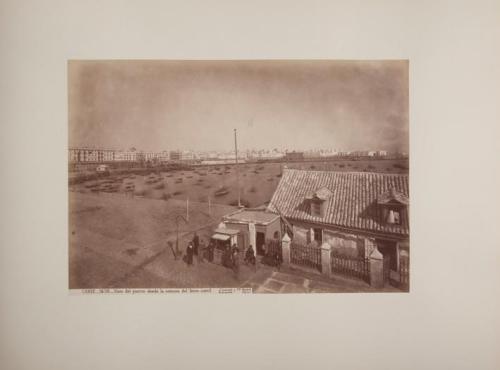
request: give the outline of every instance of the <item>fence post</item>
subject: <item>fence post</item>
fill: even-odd
[[[375,249],[376,245],[375,239],[371,238],[366,238],[364,239],[365,245],[365,257],[368,258],[370,258],[369,257],[373,251]]]
[[[286,232],[282,240],[282,256],[283,262],[282,262],[285,267],[288,267],[290,264],[290,248],[291,240],[287,233]]]
[[[378,250],[376,246],[375,247],[371,254],[369,259],[370,269],[370,285],[375,288],[384,288],[384,281],[383,260],[383,256]]]
[[[331,260],[331,245],[326,242],[322,244],[321,249],[321,260],[322,274],[331,277],[332,273]]]

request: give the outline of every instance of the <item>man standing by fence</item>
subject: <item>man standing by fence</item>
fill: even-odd
[[[199,261],[199,238],[196,232],[194,232],[194,235],[192,240],[193,248],[193,254],[197,257],[198,263]]]
[[[240,265],[239,258],[239,251],[236,245],[237,244],[234,244],[232,250],[232,268],[233,266],[234,275],[237,281],[239,278],[239,263]]]

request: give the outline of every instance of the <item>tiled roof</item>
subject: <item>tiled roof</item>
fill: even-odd
[[[366,231],[387,233],[405,236],[409,235],[408,215],[407,208],[402,216],[400,225],[388,224],[382,220],[382,206],[377,204],[378,197],[388,192],[395,192],[409,198],[409,182],[408,175],[359,172],[309,171],[290,169],[285,169],[275,192],[268,207],[271,212],[279,212],[288,219],[327,224],[344,228],[366,230]],[[313,192],[324,187],[332,191],[332,196],[325,201],[324,217],[311,215],[306,197]]]

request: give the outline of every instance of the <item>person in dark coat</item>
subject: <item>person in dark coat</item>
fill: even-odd
[[[255,254],[252,245],[249,245],[245,254],[244,262],[247,264],[250,264],[255,265],[256,261]]]
[[[199,248],[199,238],[196,232],[195,232],[192,240],[193,246],[193,254],[197,256],[198,256]]]
[[[187,247],[186,250],[186,262],[188,266],[192,266],[193,262],[193,254],[194,250],[192,242],[189,242]]]
[[[232,268],[232,264],[231,247],[228,245],[226,245],[222,257],[222,265],[225,267]]]
[[[280,270],[282,262],[281,255],[280,253],[276,252],[274,254],[274,265],[277,267],[278,271]]]
[[[208,247],[208,260],[211,262],[213,262],[214,258],[214,253],[215,245],[213,241],[214,240],[211,240]]]
[[[231,257],[232,261],[232,266],[234,274],[236,279],[238,279],[239,275],[239,264],[240,266],[239,257],[239,250],[236,245],[233,245]]]
[[[204,243],[203,240],[201,240],[198,253],[198,263],[204,262],[204,258],[206,253],[206,248]]]

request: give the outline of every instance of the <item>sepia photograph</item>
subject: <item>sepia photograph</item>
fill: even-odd
[[[68,61],[69,121],[68,171],[69,179],[69,289],[188,289],[192,291],[231,288],[250,293],[408,292],[410,284],[409,171],[409,93],[408,84],[409,62],[405,60],[359,61],[323,60],[127,61]]]
[[[59,1],[7,0],[0,2],[0,38],[2,85],[0,92],[0,287],[0,370],[67,370],[240,369],[443,370],[500,370],[500,269],[499,226],[500,48],[500,2],[488,0],[462,2],[336,1],[137,1],[117,0]]]

